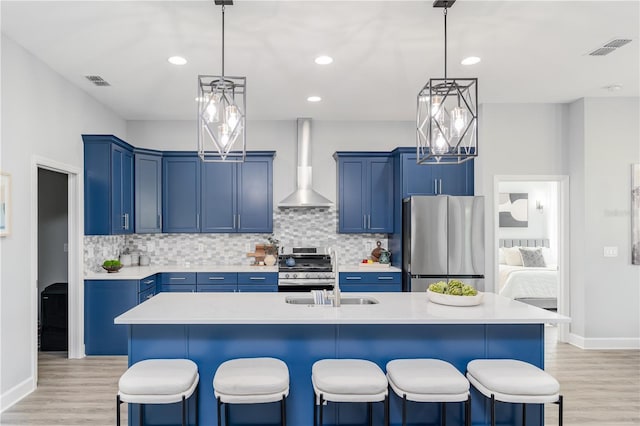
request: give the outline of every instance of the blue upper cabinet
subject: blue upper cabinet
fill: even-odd
[[[162,206],[161,202],[162,196],[162,157],[160,153],[145,153],[136,150],[134,155],[135,159],[135,225],[136,233],[160,233],[162,230],[161,224]]]
[[[195,153],[182,153],[172,152],[163,154],[163,232],[206,232],[233,233],[242,232],[251,233],[272,232],[273,203],[272,186],[272,164],[275,153],[271,151],[265,152],[249,152],[244,163],[202,162]]]
[[[85,204],[85,235],[99,235],[128,234],[134,232],[134,174],[133,147],[115,136],[109,135],[82,135],[84,146],[84,157],[85,169],[84,182]]]
[[[474,195],[474,161],[470,160],[461,164],[440,165],[436,164],[417,164],[415,148],[399,148],[395,151],[399,157],[400,170],[396,170],[396,175],[400,180],[401,184],[402,198],[417,195]]]
[[[201,160],[193,153],[184,153],[170,152],[163,155],[162,170],[163,179],[162,188],[162,232],[191,233],[200,232],[200,178]]]
[[[338,186],[339,233],[387,233],[393,231],[393,163],[388,153],[338,152],[334,156],[337,160]]]

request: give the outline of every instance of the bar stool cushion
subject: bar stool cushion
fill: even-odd
[[[241,358],[225,361],[219,366],[213,378],[213,384],[215,396],[220,398],[222,403],[244,403],[248,404],[273,402],[281,400],[289,394],[289,373],[287,365],[281,360],[273,358]]]
[[[181,401],[183,396],[187,399],[193,393],[199,381],[198,367],[193,361],[186,359],[149,359],[135,363],[122,375],[119,381],[119,395],[123,402],[143,404],[167,404]]]
[[[470,361],[467,366],[467,378],[481,393],[490,398],[492,393],[498,401],[513,403],[539,403],[554,402],[558,400],[560,387],[558,381],[548,373],[533,365],[522,361],[509,359],[483,359]]]
[[[324,400],[335,402],[378,402],[384,400],[388,392],[387,388],[388,384],[386,377],[381,369],[374,363],[368,360],[352,359],[326,359],[315,362],[312,368],[312,381],[316,395],[322,394]]]
[[[407,400],[417,402],[462,402],[468,400],[470,382],[452,365],[446,361],[435,359],[400,359],[390,361],[386,367],[388,380],[391,387],[398,396],[406,395]]]

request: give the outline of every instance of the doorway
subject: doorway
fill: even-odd
[[[569,239],[568,176],[513,175],[515,176],[496,176],[494,180],[494,272],[496,279],[496,292],[546,309],[556,309],[558,313],[569,316]],[[542,254],[541,264],[518,265],[518,259],[512,256],[521,249],[512,247],[520,247]],[[568,339],[568,325],[562,324],[558,328],[557,339],[565,343]]]
[[[40,351],[57,351],[68,352],[68,201],[68,175],[58,172],[38,167],[38,273],[38,320],[39,342],[38,347]]]

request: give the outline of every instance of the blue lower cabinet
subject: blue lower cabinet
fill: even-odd
[[[226,284],[217,285],[199,284],[195,287],[197,292],[237,292],[237,284]]]
[[[128,327],[124,325],[116,325],[113,321],[118,316],[155,295],[156,291],[155,278],[152,276],[142,280],[85,280],[84,305],[84,338],[86,355],[126,355],[128,351]]]
[[[255,285],[247,284],[238,284],[238,292],[277,292],[278,288],[277,289],[277,284],[259,284]]]
[[[243,292],[277,292],[278,288],[278,273],[238,273],[238,291]]]
[[[358,272],[346,272],[340,274],[339,279],[341,291],[348,292],[398,292],[402,291],[401,272],[380,273]]]
[[[160,291],[163,292],[196,292],[196,288],[197,288],[196,284],[164,284],[160,285]]]

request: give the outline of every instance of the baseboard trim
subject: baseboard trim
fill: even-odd
[[[640,338],[587,338],[571,333],[569,335],[569,343],[581,349],[594,350],[635,350],[640,349]]]
[[[0,396],[0,412],[3,412],[30,394],[36,389],[36,385],[33,377],[32,377],[25,380],[7,391]]]

